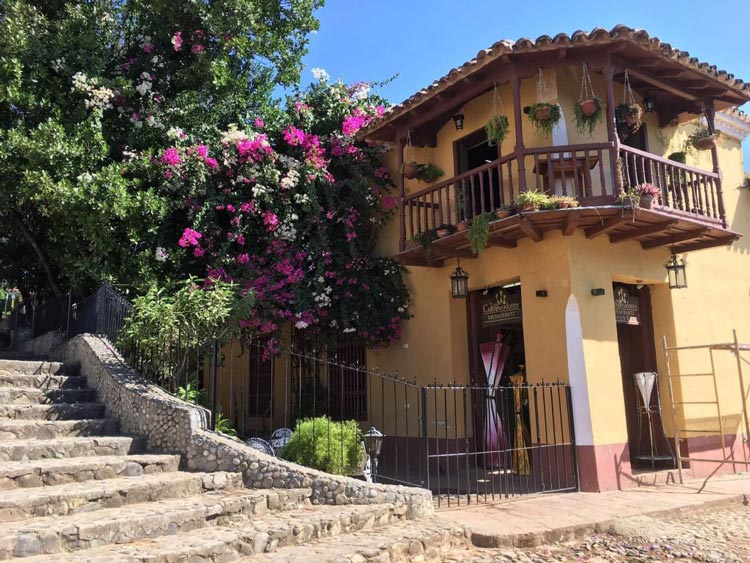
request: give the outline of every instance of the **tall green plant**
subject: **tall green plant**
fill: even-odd
[[[333,474],[347,475],[353,472],[359,467],[364,454],[361,432],[356,421],[352,420],[340,422],[335,422],[324,416],[299,421],[290,440],[284,448],[281,455],[284,459]]]
[[[468,234],[471,246],[471,249],[474,254],[477,254],[486,247],[489,239],[489,223],[497,218],[494,213],[483,213],[473,218],[473,220],[468,230]]]

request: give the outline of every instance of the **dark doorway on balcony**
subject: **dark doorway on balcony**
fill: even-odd
[[[674,467],[661,416],[659,412],[658,387],[658,378],[651,390],[641,391],[633,375],[640,372],[657,372],[655,345],[650,290],[647,285],[638,285],[613,283],[617,331],[629,448],[631,464],[634,469],[665,469]],[[651,411],[651,423],[649,424],[645,403]],[[642,393],[648,393],[648,397],[644,399]]]
[[[473,170],[498,159],[500,155],[499,146],[490,146],[487,141],[485,129],[481,128],[460,139],[454,143],[454,163],[456,176]],[[475,179],[472,185],[471,178],[461,182],[460,187],[465,195],[467,203],[466,208],[466,216],[462,219],[468,219],[483,212],[492,211],[490,202],[500,202],[500,184],[497,168],[482,172],[481,179]]]

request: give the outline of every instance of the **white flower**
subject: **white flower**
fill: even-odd
[[[312,76],[317,80],[321,82],[327,82],[330,77],[328,73],[323,69],[318,67],[315,67],[311,69]]]
[[[152,86],[151,82],[145,81],[135,87],[141,96],[144,96],[151,90]]]
[[[51,64],[53,69],[57,72],[59,72],[63,68],[65,63],[65,59],[63,57],[62,59],[58,59],[54,60]]]
[[[356,332],[356,329],[354,328],[346,328],[342,330],[344,331],[342,332],[347,333],[351,333]]]
[[[154,56],[151,60],[152,63],[155,64],[159,62],[159,56]]]
[[[235,124],[230,124],[227,131],[222,134],[222,142],[225,144],[234,144],[248,139],[248,135],[243,131],[239,130]]]
[[[155,259],[159,262],[165,262],[169,257],[169,255],[165,248],[161,247],[157,247],[155,253]]]
[[[153,126],[157,124],[157,120],[156,119],[153,115],[149,115],[146,119],[146,121],[149,126]]]
[[[184,132],[181,128],[177,127],[172,127],[167,131],[167,135],[170,139],[179,140],[183,138]]]
[[[299,329],[303,329],[308,327],[309,325],[305,321],[301,320],[300,320],[295,323],[295,328]]]
[[[370,89],[369,85],[365,84],[361,84],[357,90],[352,95],[353,99],[359,100],[363,100],[367,98]]]
[[[151,80],[151,76],[149,72],[145,72],[145,71],[141,73],[140,78],[143,80],[149,81]]]

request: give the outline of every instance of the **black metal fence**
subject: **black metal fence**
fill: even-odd
[[[570,387],[560,382],[531,384],[516,376],[496,387],[469,385],[420,385],[414,380],[366,367],[366,350],[350,339],[335,346],[319,346],[300,332],[287,334],[280,343],[262,337],[196,342],[178,331],[172,338],[129,343],[121,338],[121,330],[133,306],[111,286],[104,286],[84,300],[45,304],[34,312],[34,335],[43,332],[41,327],[64,330],[69,337],[86,332],[104,335],[117,345],[126,361],[148,379],[181,398],[204,406],[211,411],[211,428],[227,431],[231,428],[241,437],[271,440],[275,430],[288,429],[293,432],[300,421],[322,417],[335,421],[355,420],[361,428],[375,427],[385,435],[377,466],[378,482],[419,486],[433,490],[437,504],[450,506],[504,499],[527,494],[578,490],[577,465]],[[331,449],[330,424],[319,429],[330,434],[323,441]],[[365,459],[352,473],[361,473]]]

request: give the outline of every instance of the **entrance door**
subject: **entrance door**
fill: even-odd
[[[482,172],[481,179],[475,178],[467,178],[461,182],[460,188],[463,192],[463,196],[465,212],[461,219],[465,220],[484,212],[493,211],[491,202],[496,202],[496,206],[501,202],[500,185],[497,167]],[[488,145],[485,129],[480,129],[455,142],[454,149],[455,175],[457,176],[499,159],[499,147]],[[479,192],[483,186],[484,195]]]
[[[656,372],[657,370],[650,292],[649,287],[615,283],[613,289],[617,322],[617,331],[626,416],[628,439],[631,463],[634,468],[673,467],[671,460],[655,459],[661,457],[667,457],[668,445],[663,429],[663,423],[657,411],[658,380],[648,399],[652,412],[653,443],[647,415],[638,405],[643,405],[633,374],[641,372]]]

